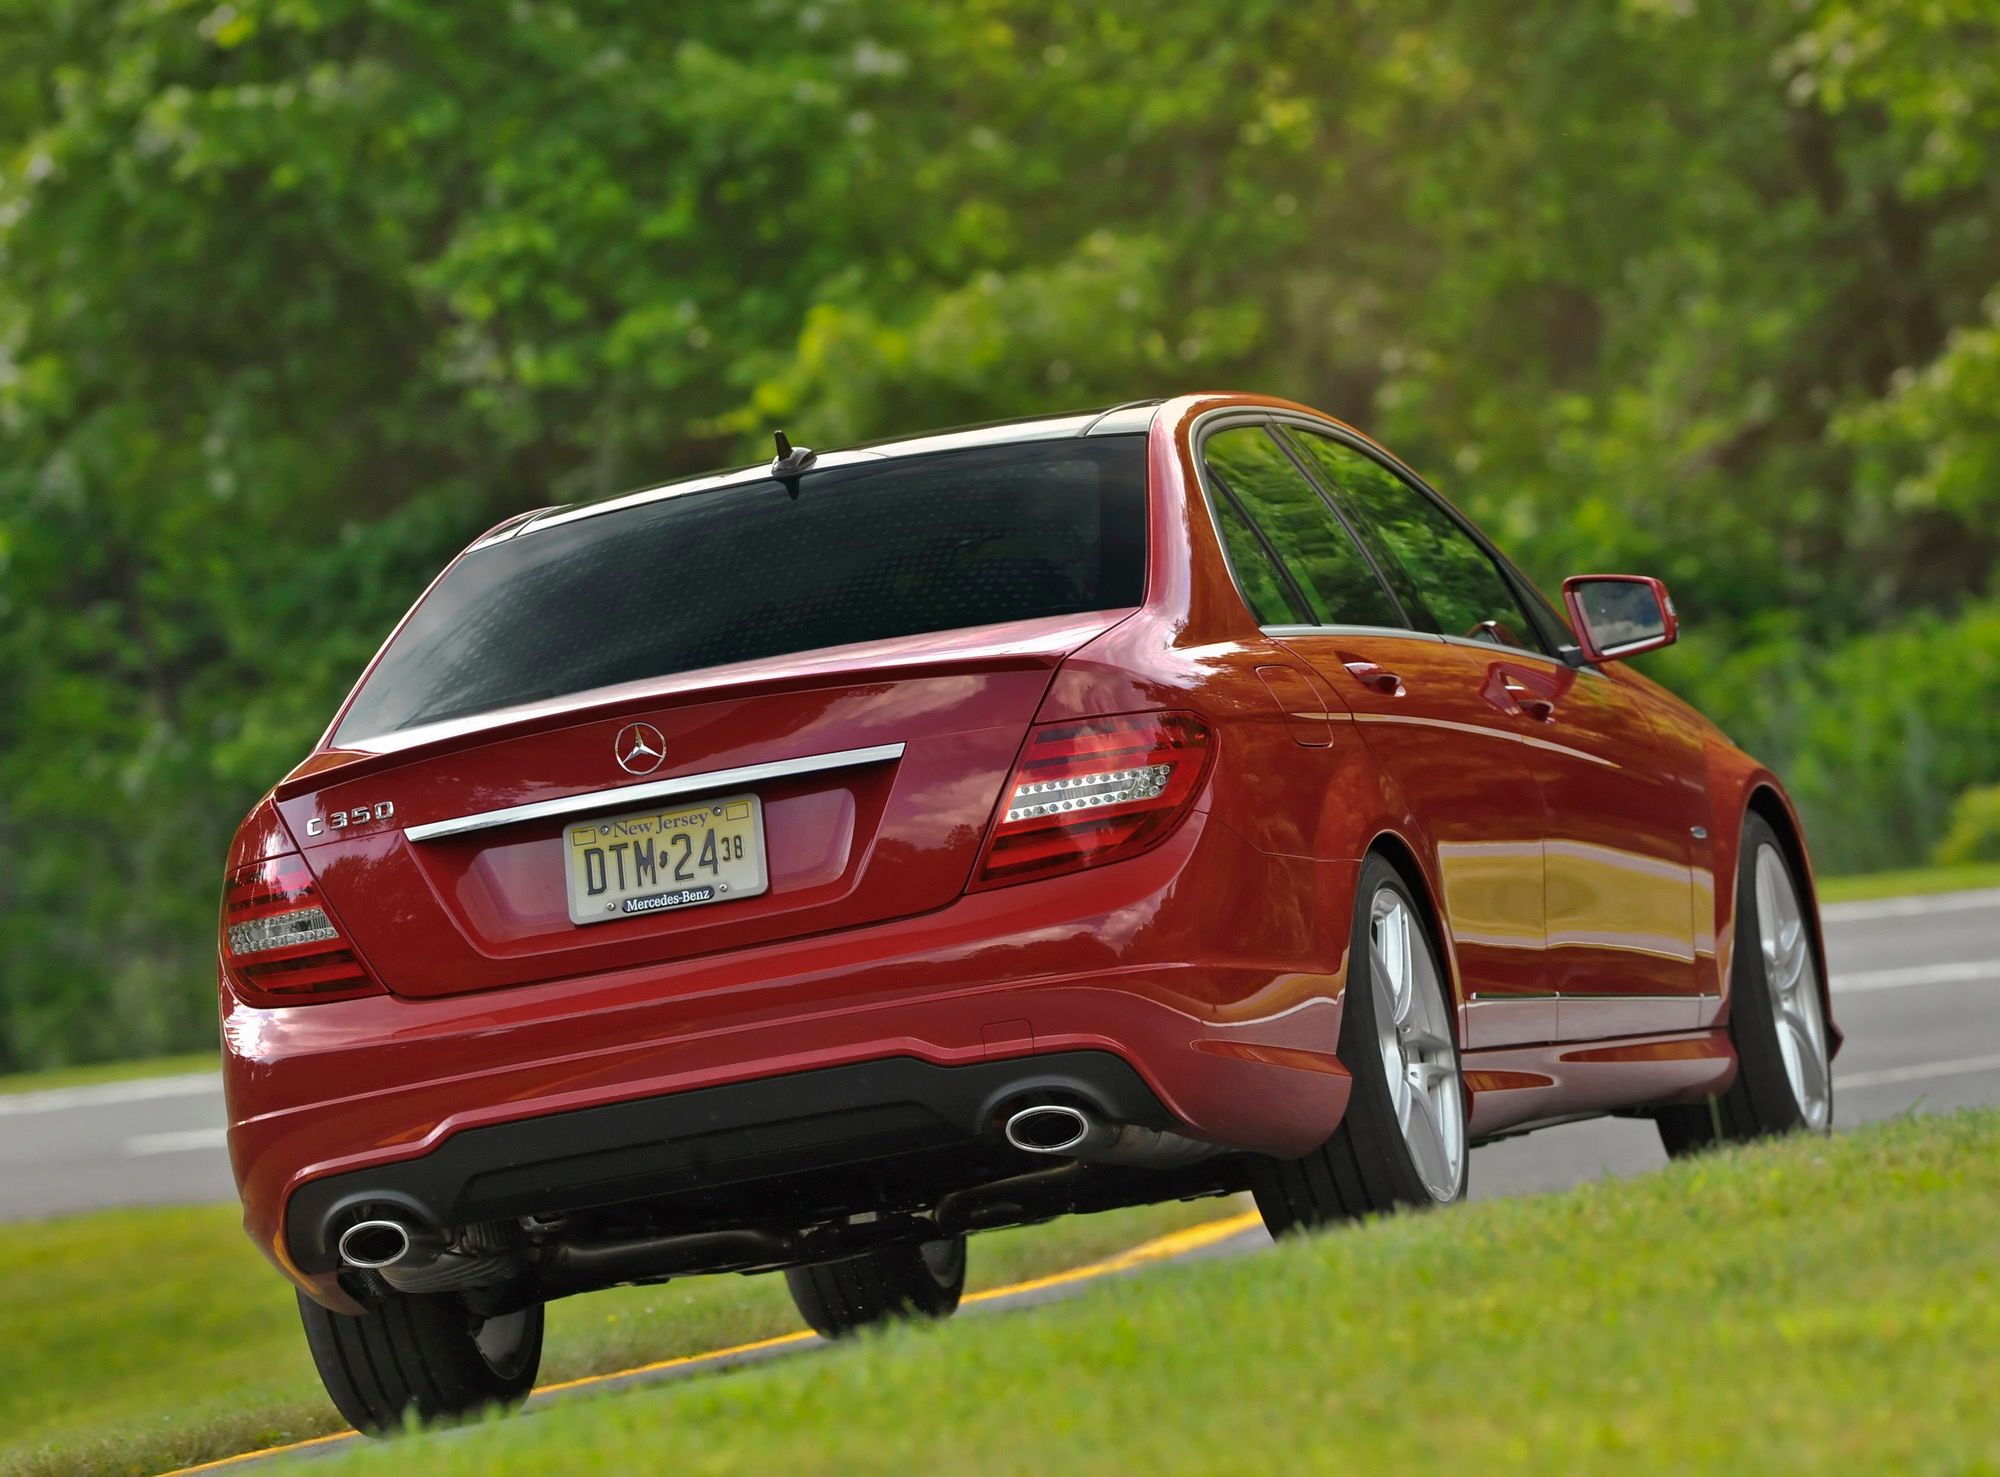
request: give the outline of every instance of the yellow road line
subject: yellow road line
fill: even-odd
[[[1254,1211],[1200,1224],[1150,1240],[1101,1261],[1013,1284],[968,1294],[962,1301],[971,1304],[1099,1278],[1155,1261],[1189,1253],[1222,1242],[1261,1223],[1259,1215]]]
[[[243,1452],[172,1471],[163,1477],[184,1477],[188,1474],[208,1472],[255,1460],[303,1451],[312,1448],[353,1439],[359,1434],[350,1430],[305,1439],[273,1447]]]
[[[1255,1211],[1202,1223],[1148,1240],[1105,1259],[1068,1270],[968,1294],[961,1301],[974,1304],[1092,1280],[1221,1243],[1261,1223]],[[585,1376],[538,1386],[531,1394],[538,1397],[673,1369],[687,1368],[814,1340],[817,1335],[803,1330],[705,1352],[668,1358],[617,1371]],[[165,1473],[162,1477],[184,1477],[354,1439],[359,1434],[350,1430],[309,1438],[286,1444],[232,1455]]]
[[[635,1376],[715,1362],[728,1358],[811,1341],[817,1336],[812,1332],[802,1330],[705,1352],[668,1358],[617,1371],[584,1376],[536,1387],[533,1394],[539,1396],[586,1387]]]

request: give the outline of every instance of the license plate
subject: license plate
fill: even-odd
[[[565,830],[568,901],[572,923],[586,924],[756,896],[768,888],[760,799],[751,794],[722,797],[694,804],[570,824]]]

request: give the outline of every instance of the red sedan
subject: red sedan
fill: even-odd
[[[1835,1032],[1802,832],[1776,778],[1675,697],[1619,663],[1675,639],[1674,608],[1653,579],[1579,575],[1557,609],[1405,464],[1339,421],[1265,396],[1205,394],[815,455],[780,438],[771,464],[512,518],[465,549],[393,632],[316,749],[250,812],[230,854],[219,941],[231,1150],[251,1236],[298,1287],[308,1339],[335,1404],[364,1430],[518,1399],[534,1380],[546,1301],[613,1284],[783,1268],[804,1316],[824,1334],[957,1305],[969,1231],[1133,1203],[1250,1189],[1274,1233],[1464,1196],[1470,1146],[1539,1125],[1607,1112],[1654,1117],[1670,1151],[1829,1123]]]

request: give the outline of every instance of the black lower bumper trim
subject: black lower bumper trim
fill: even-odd
[[[338,1232],[363,1214],[396,1214],[438,1229],[527,1215],[567,1214],[938,1148],[993,1135],[1002,1105],[1031,1094],[1065,1094],[1090,1104],[1112,1121],[1169,1129],[1176,1123],[1128,1063],[1107,1051],[1077,1051],[945,1067],[906,1057],[889,1058],[572,1111],[459,1132],[424,1156],[306,1182],[292,1195],[287,1212],[287,1241],[295,1264],[307,1273],[336,1270]]]

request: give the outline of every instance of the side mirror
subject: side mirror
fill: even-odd
[[[1672,601],[1663,582],[1651,577],[1602,574],[1575,575],[1563,581],[1563,597],[1586,658],[1597,663],[1628,657],[1669,645],[1677,638],[1678,624]]]

